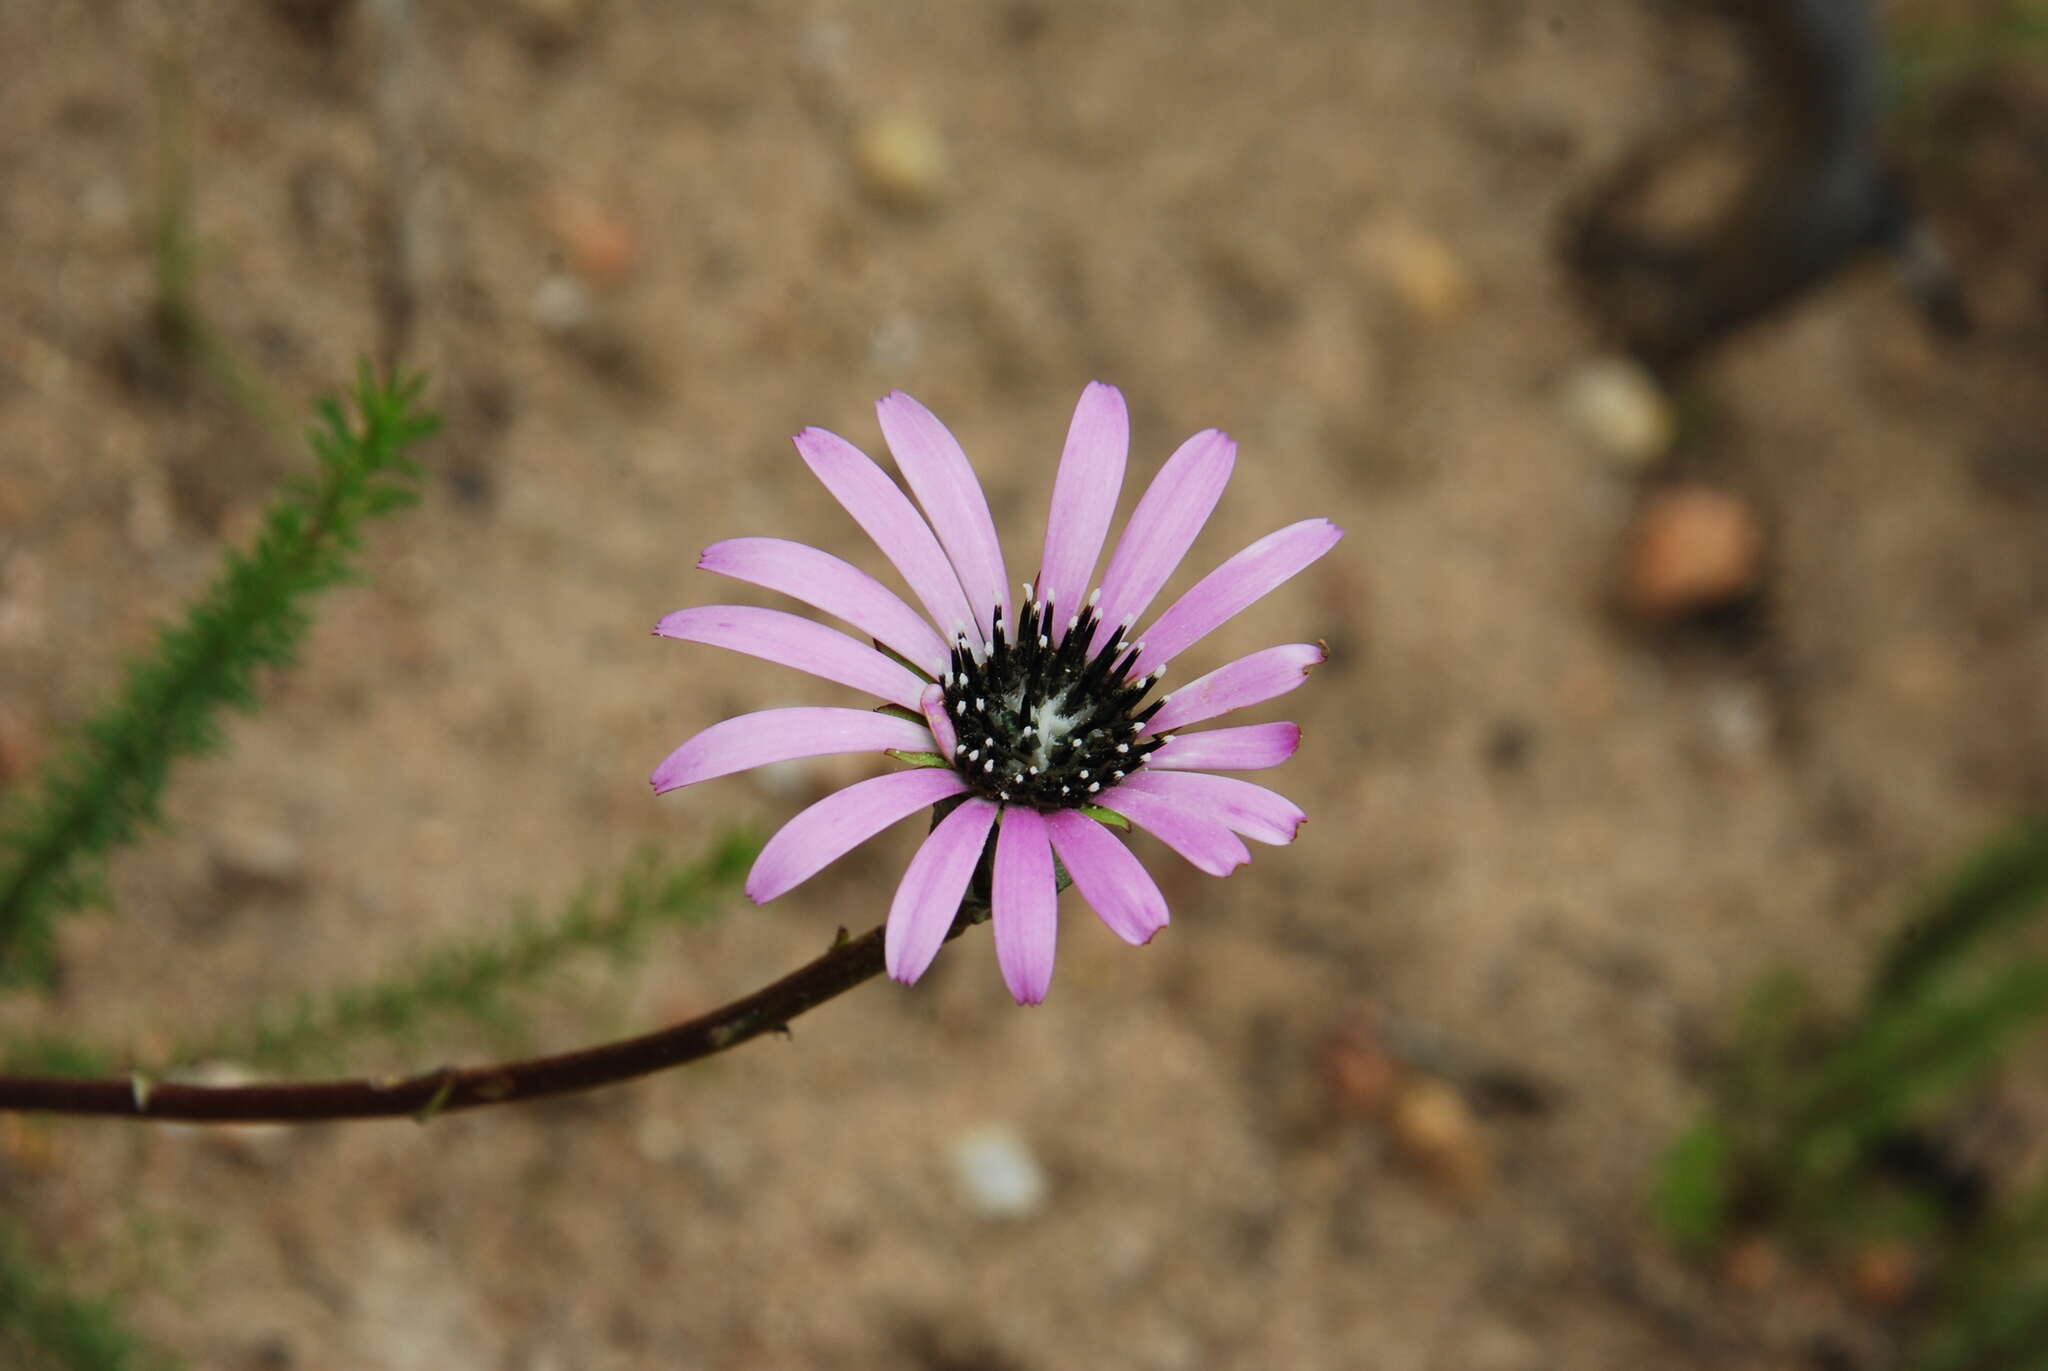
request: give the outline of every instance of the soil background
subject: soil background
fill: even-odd
[[[1879,260],[1845,272],[1689,373],[1678,455],[1647,465],[1602,452],[1559,397],[1608,344],[1557,260],[1572,204],[1646,133],[1726,86],[1672,6],[1601,3],[791,3],[7,0],[0,8],[0,712],[9,787],[97,700],[305,457],[211,368],[178,363],[151,333],[156,208],[168,158],[189,151],[198,309],[248,388],[291,417],[382,349],[428,370],[445,422],[424,507],[376,529],[364,583],[327,599],[303,662],[171,789],[171,826],[115,862],[116,912],[66,924],[60,989],[5,1005],[5,1024],[92,1035],[149,1060],[172,1038],[555,906],[650,842],[687,854],[739,821],[761,829],[872,766],[844,758],[649,798],[646,772],[694,730],[755,707],[852,701],[795,673],[647,636],[666,610],[751,596],[692,568],[704,544],[741,533],[799,538],[887,571],[788,445],[814,423],[881,453],[872,401],[901,387],[948,421],[979,467],[1015,568],[1032,560],[1071,404],[1090,378],[1121,386],[1134,418],[1125,507],[1183,437],[1217,425],[1240,442],[1238,476],[1172,589],[1281,523],[1326,514],[1349,531],[1327,560],[1189,655],[1188,676],[1267,643],[1325,638],[1332,660],[1282,708],[1308,740],[1273,782],[1313,816],[1299,840],[1219,883],[1138,839],[1173,904],[1172,928],[1132,952],[1068,897],[1052,997],[1026,1012],[1004,994],[985,933],[956,942],[915,989],[876,982],[726,1059],[583,1099],[413,1124],[234,1133],[53,1122],[11,1131],[0,1195],[57,1261],[196,1368],[641,1368],[1526,1368],[1806,1367],[1818,1348],[1881,1353],[1886,1329],[1828,1268],[1794,1261],[1738,1282],[1671,1257],[1644,1218],[1646,1177],[1700,1100],[1699,1064],[1756,976],[1790,963],[1844,997],[1916,883],[2048,790],[2048,477],[2042,129],[1995,102],[1922,193],[1981,318],[1974,339],[1940,343]],[[564,1047],[694,1013],[761,984],[880,917],[916,836],[904,825],[776,903],[656,940],[632,968],[580,964],[529,998],[528,1046]],[[1737,493],[1768,529],[1770,550],[1739,622],[1649,630],[1616,608],[1630,525],[1644,492],[1681,474]],[[994,1137],[1029,1152],[1046,1190],[1018,1217],[979,1207],[955,1174],[962,1141]],[[473,1060],[504,1045],[458,1026],[422,1043],[350,1049],[362,1070]],[[2038,1156],[2044,1102],[2016,1086],[2002,1105]]]

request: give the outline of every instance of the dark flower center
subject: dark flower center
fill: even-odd
[[[985,652],[977,652],[961,633],[953,645],[950,670],[944,681],[946,711],[959,739],[951,762],[973,790],[994,801],[1051,809],[1085,806],[1136,769],[1165,739],[1138,740],[1145,723],[1164,701],[1143,704],[1164,669],[1134,678],[1130,674],[1142,647],[1112,633],[1100,651],[1089,654],[1098,621],[1092,595],[1087,606],[1056,632],[1055,606],[1036,600],[1021,611],[1018,641],[1010,643],[998,611]]]

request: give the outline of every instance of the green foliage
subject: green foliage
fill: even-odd
[[[1934,1293],[1929,1314],[1904,1363],[1905,1371],[2044,1371],[2048,1366],[2048,1180],[2043,1181],[2028,1196],[2009,1206],[2001,1217],[1953,1264]]]
[[[716,841],[705,856],[682,862],[645,850],[603,890],[593,882],[545,921],[518,914],[507,929],[427,949],[390,977],[301,997],[284,1011],[267,1010],[182,1040],[172,1054],[181,1063],[224,1060],[268,1071],[293,1072],[314,1064],[338,1069],[346,1048],[373,1036],[409,1043],[435,1017],[465,1018],[498,1030],[517,1021],[508,994],[531,987],[580,954],[599,953],[623,960],[635,954],[649,934],[660,927],[708,923],[744,877],[761,845],[753,835],[737,831]],[[86,1076],[115,1075],[130,1065],[103,1047],[54,1034],[37,1032],[0,1046],[0,1067],[11,1073]]]
[[[314,593],[350,579],[363,525],[413,502],[419,471],[406,452],[434,431],[437,419],[419,406],[422,379],[379,381],[365,368],[357,383],[354,421],[333,398],[320,402],[309,438],[319,462],[314,476],[291,482],[271,507],[252,550],[228,552],[222,572],[179,621],[163,630],[153,654],[130,665],[121,697],[84,725],[75,741],[48,764],[29,791],[0,821],[0,984],[48,978],[56,919],[102,898],[101,860],[155,818],[172,762],[216,748],[222,707],[254,709],[256,670],[291,665],[310,622],[306,603]]]
[[[506,992],[530,986],[578,953],[603,952],[623,960],[633,954],[657,925],[704,923],[745,875],[761,845],[751,835],[735,834],[722,838],[705,857],[686,863],[666,862],[653,852],[644,852],[615,881],[606,900],[600,902],[595,887],[585,887],[558,915],[544,922],[522,915],[502,934],[465,940],[428,951],[410,968],[386,979],[301,999],[289,1012],[259,1016],[182,1046],[177,1055],[184,1061],[223,1059],[271,1070],[292,1071],[311,1061],[334,1062],[341,1046],[372,1035],[407,1040],[433,1015],[456,1015],[499,1027],[510,1020]]]
[[[145,1345],[123,1327],[109,1302],[74,1295],[35,1261],[23,1239],[8,1226],[0,1224],[0,1365],[27,1371],[142,1371],[146,1368],[169,1368],[178,1364],[163,1353]]]
[[[1983,13],[1962,17],[1944,16],[1897,24],[1891,47],[1892,82],[1896,104],[1915,111],[1935,89],[1970,76],[1989,65],[2003,60],[2037,58],[2048,45],[2048,0],[2004,0]]]
[[[1956,969],[1966,953],[1987,936],[2023,922],[2048,900],[2048,818],[2021,823],[2010,833],[1988,844],[1928,897],[1908,920],[1877,967],[1869,988],[1873,1009],[1904,1003]]]
[[[1799,978],[1780,973],[1761,981],[1746,1003],[1706,1112],[1667,1149],[1651,1198],[1658,1220],[1675,1243],[1695,1255],[1709,1251],[1740,1227],[1768,1227],[1809,1246],[1835,1248],[1885,1239],[1907,1240],[1933,1259],[1939,1274],[1919,1317],[1909,1365],[1917,1371],[2001,1371],[2048,1367],[2048,1182],[1980,1224],[1945,1209],[1933,1189],[1917,1188],[1887,1163],[1887,1149],[1935,1130],[1940,1108],[1989,1073],[2020,1031],[2048,1017],[2048,951],[2022,937],[2048,908],[2048,820],[2025,821],[1978,851],[1926,898],[1879,956],[1857,1013],[1833,1023],[1823,1018]]]

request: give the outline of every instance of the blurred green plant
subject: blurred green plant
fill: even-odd
[[[2048,909],[2048,818],[2028,820],[1984,846],[1923,899],[1880,954],[1856,1011],[1831,1022],[1796,974],[1773,973],[1753,988],[1740,1014],[1704,1114],[1667,1149],[1651,1198],[1657,1219],[1675,1244],[1697,1256],[1713,1251],[1740,1230],[1768,1230],[1825,1253],[1888,1240],[1906,1241],[1931,1258],[1936,1272],[1918,1319],[1921,1340],[1911,1366],[1962,1370],[2048,1366],[2048,1186],[1986,1217],[1959,1201],[1958,1176],[1943,1173],[1937,1142],[1941,1109],[1987,1076],[2023,1029],[2048,1019],[2048,954],[2026,936]]]
[[[25,1239],[10,1225],[0,1221],[0,1365],[25,1371],[154,1371],[179,1366],[175,1359],[143,1343],[122,1324],[111,1301],[77,1295],[35,1260]]]
[[[719,838],[702,858],[678,862],[644,850],[615,880],[603,901],[592,882],[551,919],[541,921],[522,911],[503,932],[456,941],[426,952],[390,978],[301,998],[286,1012],[261,1014],[181,1045],[174,1055],[180,1061],[226,1060],[279,1072],[293,1072],[312,1064],[338,1068],[342,1047],[370,1036],[410,1043],[434,1016],[462,1017],[500,1032],[513,1031],[516,1017],[506,995],[531,986],[580,953],[604,953],[623,963],[637,953],[656,926],[709,923],[744,877],[761,845],[751,834],[735,833]]]
[[[363,368],[353,398],[353,419],[335,399],[320,400],[309,439],[319,463],[313,477],[293,480],[270,506],[253,549],[227,552],[222,571],[179,621],[161,631],[154,653],[131,664],[121,696],[84,726],[0,817],[0,984],[47,981],[51,969],[54,927],[59,917],[104,899],[102,859],[158,817],[158,805],[172,762],[217,748],[222,707],[254,709],[256,671],[291,666],[310,623],[307,601],[317,592],[352,579],[363,525],[413,503],[420,473],[407,452],[434,431],[438,418],[420,406],[423,378],[378,380]]]
[[[1912,131],[1924,132],[1936,97],[1945,89],[1971,79],[2002,62],[2038,60],[2048,52],[2048,0],[1989,0],[1957,13],[1953,6],[1942,6],[1924,14],[1909,6],[1895,18],[1889,46],[1889,80],[1894,117]]]
[[[751,865],[761,843],[751,833],[735,832],[716,839],[703,856],[682,861],[645,849],[605,887],[593,880],[546,920],[518,911],[507,928],[427,948],[390,976],[299,997],[286,1009],[268,1008],[179,1041],[167,1055],[178,1064],[224,1061],[277,1073],[343,1068],[348,1048],[373,1037],[411,1046],[436,1019],[463,1018],[500,1034],[518,1034],[519,1015],[509,996],[532,987],[581,954],[604,954],[622,962],[634,957],[651,933],[662,926],[700,926],[713,920]],[[38,1029],[12,1037],[0,1051],[0,1071],[86,1077],[115,1074],[133,1065],[118,1050]]]
[[[273,391],[209,321],[199,301],[199,288],[208,248],[197,229],[193,82],[190,55],[176,44],[158,57],[155,69],[156,141],[156,186],[147,229],[153,288],[149,317],[149,344],[168,381],[182,385],[194,368],[211,380],[240,412],[274,440],[288,442],[293,428]]]

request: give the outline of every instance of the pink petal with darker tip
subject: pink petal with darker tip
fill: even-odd
[[[1138,675],[1166,662],[1321,557],[1343,537],[1343,531],[1325,518],[1300,521],[1254,542],[1210,573],[1167,609],[1141,636],[1146,646],[1133,669]]]
[[[1038,598],[1054,605],[1061,621],[1079,611],[1089,587],[1121,489],[1128,454],[1129,424],[1125,400],[1117,388],[1093,381],[1085,389],[1073,417],[1054,485],[1036,590]]]
[[[915,982],[926,970],[943,944],[978,863],[998,810],[992,802],[972,797],[961,804],[928,835],[904,873],[891,906],[885,930],[885,965],[890,977],[907,984]]]
[[[1008,580],[997,532],[981,485],[957,440],[929,410],[900,390],[879,400],[877,410],[884,436],[898,465],[949,556],[973,612],[972,624],[982,638],[990,631],[989,615],[998,608],[1006,620],[1009,612]]]
[[[775,762],[840,753],[930,750],[934,743],[930,730],[921,723],[871,711],[832,707],[798,707],[762,711],[730,718],[702,730],[669,755],[649,777],[657,794]]]
[[[1312,668],[1326,660],[1326,651],[1318,644],[1291,644],[1266,649],[1239,659],[1169,693],[1146,728],[1155,735],[1264,702],[1292,691],[1304,682]]]
[[[1143,945],[1170,921],[1165,898],[1136,856],[1102,824],[1074,810],[1060,810],[1045,816],[1053,848],[1085,900],[1114,934],[1131,945]]]
[[[794,443],[811,471],[863,529],[901,575],[927,611],[933,624],[944,630],[954,624],[971,624],[978,617],[962,592],[958,578],[940,543],[908,498],[876,463],[851,443],[824,429],[810,428],[795,436]]]
[[[1198,869],[1220,878],[1251,859],[1248,848],[1227,826],[1203,815],[1188,812],[1184,807],[1150,793],[1132,788],[1133,776],[1099,797],[1099,803],[1155,836]]]
[[[742,606],[705,606],[678,611],[665,616],[654,630],[657,636],[715,646],[747,654],[861,690],[877,698],[909,708],[917,708],[926,683],[911,670],[868,645],[825,625],[777,610]]]
[[[698,567],[785,594],[844,620],[934,677],[944,673],[950,660],[946,645],[920,616],[873,577],[838,558],[808,545],[767,537],[742,537],[722,541],[705,548]]]
[[[764,846],[746,880],[746,894],[757,903],[765,903],[787,892],[871,837],[916,812],[965,789],[964,782],[950,769],[921,768],[888,774],[855,783],[805,808],[783,825]]]
[[[1057,922],[1057,891],[1045,817],[1033,809],[1013,806],[1003,809],[994,858],[992,900],[995,948],[1005,983],[1019,1005],[1041,1004],[1048,990],[1055,957]]]
[[[1195,772],[1143,771],[1122,781],[1113,794],[1121,799],[1124,791],[1133,789],[1194,817],[1222,825],[1252,840],[1280,846],[1292,842],[1307,814],[1284,797],[1256,784],[1230,777]]]
[[[1265,769],[1281,764],[1294,754],[1300,742],[1300,727],[1290,721],[1223,728],[1177,735],[1147,756],[1147,766],[1171,770],[1244,771]]]

